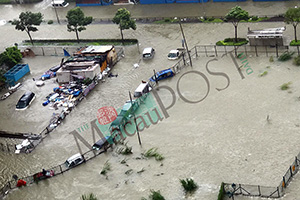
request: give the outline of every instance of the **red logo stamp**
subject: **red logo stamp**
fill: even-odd
[[[110,106],[104,106],[106,107],[101,107],[103,108],[98,109],[97,114],[97,118],[100,125],[104,125],[108,124],[112,122],[116,119],[118,114],[117,113],[116,109]]]

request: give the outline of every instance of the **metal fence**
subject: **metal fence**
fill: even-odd
[[[228,195],[229,197],[233,195],[239,195],[255,197],[274,198],[278,198],[282,197],[285,193],[285,190],[291,181],[294,175],[299,171],[300,167],[300,160],[297,158],[300,158],[300,152],[295,158],[295,159],[288,169],[283,177],[282,181],[280,182],[279,186],[275,187],[262,186],[258,185],[237,184],[224,183],[224,193]]]
[[[248,45],[238,46],[227,46],[207,45],[198,45],[192,48],[196,53],[196,56],[212,57],[216,57],[221,56],[228,53],[229,52],[234,52],[236,56],[242,53],[248,56],[258,57],[262,56],[271,57],[269,56],[278,57],[283,53],[287,51],[291,51],[299,54],[299,46],[273,46],[275,47],[267,46],[252,46]]]
[[[15,179],[8,182],[1,188],[0,189],[0,199],[3,199],[9,192],[9,191],[18,187],[17,184],[19,179],[26,181],[26,186],[31,184],[36,183],[39,181],[35,177],[37,173],[29,176],[19,178],[15,180]],[[75,167],[69,168],[64,163],[50,168],[45,171],[51,171],[53,172],[53,176],[47,178],[50,178],[63,173],[69,170],[74,168]],[[89,150],[82,155],[84,159],[84,162],[86,162],[107,151],[103,150],[101,151]],[[109,145],[108,148],[110,147]]]
[[[76,52],[82,48],[81,46],[69,46],[65,45],[67,46],[30,46],[19,46],[19,49],[22,51],[29,49],[33,51],[36,56],[64,56],[64,50],[65,50],[70,53],[71,52]],[[123,53],[123,48],[121,47],[115,47],[116,50],[118,55]],[[118,58],[119,60],[119,57]]]

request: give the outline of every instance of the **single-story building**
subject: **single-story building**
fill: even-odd
[[[101,73],[99,63],[95,61],[75,61],[75,60],[71,62],[67,62],[63,63],[62,67],[58,70],[56,74],[58,83],[65,83],[73,81],[80,79],[84,79],[88,78],[93,79],[93,78]]]
[[[248,28],[247,38],[248,38],[250,42],[250,46],[283,46],[283,31],[287,30],[286,29],[285,27],[280,27],[278,28],[270,28],[259,30],[250,30],[250,28]]]

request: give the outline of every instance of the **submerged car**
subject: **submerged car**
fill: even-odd
[[[134,97],[137,98],[138,98],[144,95],[145,94],[149,93],[151,90],[152,89],[150,84],[144,81],[142,81],[142,82],[136,89],[134,93]]]
[[[167,56],[169,60],[174,60],[178,59],[181,55],[182,54],[178,51],[180,50],[171,50],[168,55],[169,56]]]
[[[143,50],[143,54],[141,55],[143,55],[143,59],[152,59],[153,58],[155,54],[155,51],[152,47],[148,47]]]
[[[33,92],[29,91],[28,91],[26,92],[25,92],[19,100],[16,106],[16,110],[24,110],[28,108],[28,107],[32,102],[35,98],[35,94]]]
[[[65,161],[65,164],[67,168],[71,168],[76,166],[84,162],[84,159],[80,153],[78,153],[74,155],[69,158]]]
[[[103,148],[104,148],[105,152],[108,147],[109,146],[111,145],[113,141],[111,136],[106,136],[106,137],[101,139],[95,143],[92,147],[93,150],[99,150]]]
[[[169,69],[163,70],[158,72],[149,79],[150,81],[154,82],[169,78],[174,76],[175,74],[170,68]]]

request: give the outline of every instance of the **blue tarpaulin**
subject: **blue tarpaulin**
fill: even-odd
[[[71,55],[64,49],[63,48],[64,54],[65,57],[69,57]]]

